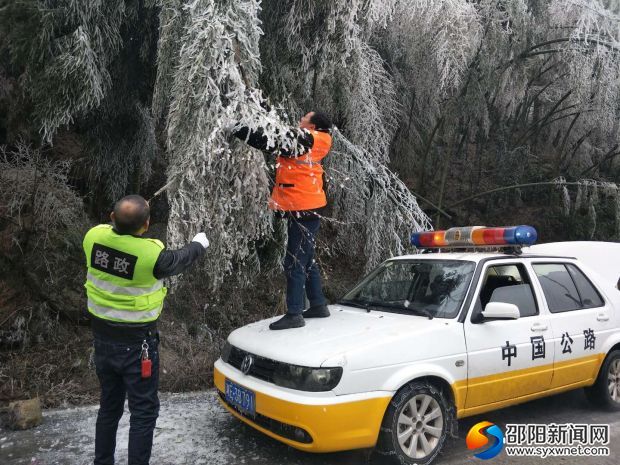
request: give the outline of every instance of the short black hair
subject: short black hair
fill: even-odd
[[[314,111],[312,117],[310,118],[310,122],[315,125],[317,130],[331,130],[333,125],[333,124],[330,118],[326,113],[319,111]]]
[[[121,234],[133,234],[137,233],[150,217],[150,208],[148,203],[144,198],[139,195],[129,195],[122,198],[115,203],[114,210],[114,226],[117,232]],[[131,203],[131,208],[122,208],[125,203]]]

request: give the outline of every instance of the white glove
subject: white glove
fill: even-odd
[[[199,232],[192,240],[192,242],[196,242],[200,243],[206,250],[209,246],[209,241],[206,236],[207,235],[203,232]]]

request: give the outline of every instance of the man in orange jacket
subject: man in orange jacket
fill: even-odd
[[[275,183],[269,204],[270,208],[280,213],[288,222],[288,236],[287,251],[284,265],[287,281],[286,301],[287,305],[287,313],[280,319],[270,325],[270,329],[277,330],[302,327],[305,325],[304,318],[328,317],[330,315],[322,289],[320,273],[314,257],[316,238],[320,225],[320,217],[319,210],[327,204],[325,193],[323,189],[323,169],[320,161],[328,154],[332,143],[331,132],[332,124],[328,116],[321,112],[310,112],[300,119],[299,129],[292,129],[286,136],[293,147],[285,150],[282,146],[269,147],[267,139],[260,130],[251,131],[246,126],[237,130],[233,134],[255,148],[277,155]],[[311,307],[304,312],[304,288]]]

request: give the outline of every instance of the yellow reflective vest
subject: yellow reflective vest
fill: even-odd
[[[96,317],[104,320],[128,323],[143,323],[156,321],[161,313],[167,290],[163,285],[163,281],[154,277],[153,272],[157,260],[164,247],[161,241],[129,235],[121,235],[115,232],[110,225],[99,225],[89,230],[82,241],[87,263],[87,280],[85,284],[89,312]]]

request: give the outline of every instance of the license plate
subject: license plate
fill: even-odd
[[[228,402],[244,413],[254,416],[256,411],[255,402],[255,393],[234,383],[229,380],[225,380],[225,397]]]

